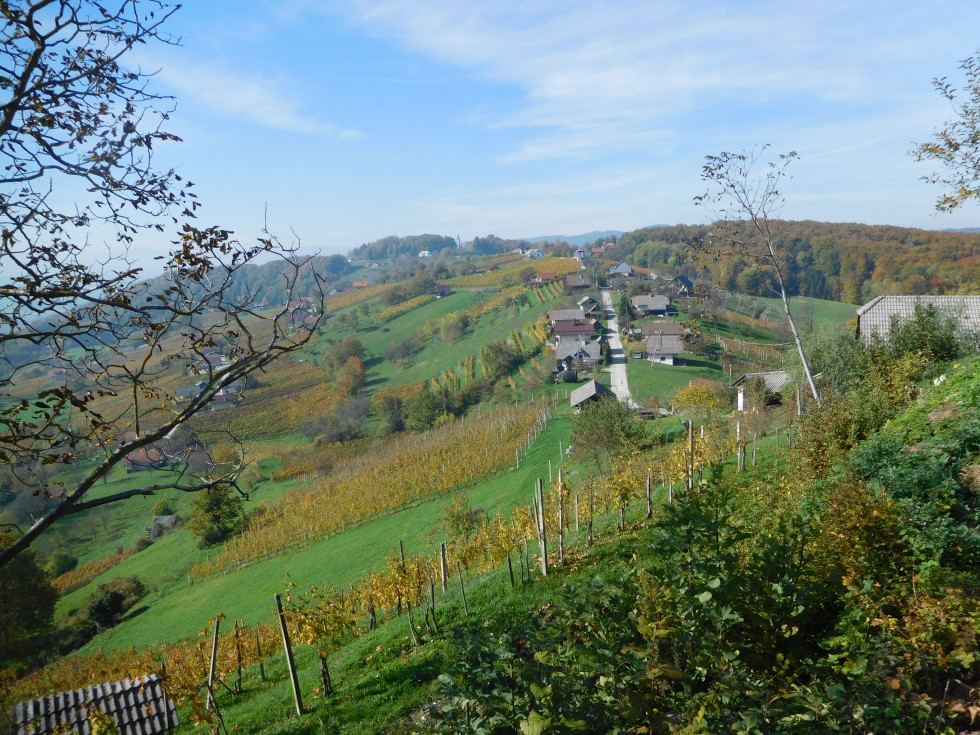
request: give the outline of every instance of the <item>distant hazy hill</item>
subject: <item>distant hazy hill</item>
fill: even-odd
[[[613,230],[606,230],[604,231],[595,231],[573,236],[560,235],[546,236],[542,236],[530,238],[521,238],[529,243],[553,242],[559,240],[564,241],[573,246],[580,246],[591,243],[600,238],[613,236],[618,238],[624,232]]]

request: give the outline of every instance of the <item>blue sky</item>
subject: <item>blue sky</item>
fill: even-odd
[[[157,90],[177,97],[171,128],[185,142],[159,150],[159,163],[173,166],[197,184],[201,224],[218,224],[248,239],[266,223],[280,238],[330,254],[392,234],[524,237],[708,221],[710,215],[692,204],[705,189],[698,176],[705,155],[770,143],[775,151],[798,151],[785,192],[784,218],[943,228],[980,226],[980,207],[968,206],[955,215],[933,215],[938,189],[920,180],[933,166],[916,162],[907,152],[953,115],[948,103],[931,88],[934,76],[957,78],[957,63],[980,49],[980,2],[953,0],[942,5],[902,0],[795,1],[513,2],[498,0],[432,1],[211,0],[186,4],[168,24],[183,45],[140,49],[136,58],[144,69],[158,69]]]

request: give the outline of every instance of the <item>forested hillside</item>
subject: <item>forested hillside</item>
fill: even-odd
[[[930,231],[887,226],[806,221],[780,222],[778,243],[786,254],[792,294],[858,304],[885,294],[954,294],[975,291],[980,279],[980,234],[948,231]],[[685,269],[693,275],[698,267],[688,260],[688,249],[691,241],[710,232],[711,226],[678,225],[640,229],[623,234],[617,244],[617,257],[626,258],[631,264],[672,274]],[[726,289],[753,295],[770,296],[773,292],[772,276],[766,268],[743,258],[725,258],[704,264],[709,278]]]
[[[361,260],[375,260],[393,259],[405,255],[416,257],[420,251],[430,251],[434,256],[445,248],[456,248],[456,241],[451,237],[441,235],[423,234],[419,235],[401,237],[395,236],[389,236],[370,243],[363,244],[350,252],[350,258]]]

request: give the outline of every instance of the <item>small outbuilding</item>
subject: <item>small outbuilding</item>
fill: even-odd
[[[758,381],[766,393],[779,393],[791,380],[791,376],[785,371],[779,370],[764,372],[746,373],[733,382],[730,387],[737,389],[737,410],[741,412],[746,411],[746,391],[750,383]]]
[[[588,403],[606,398],[616,399],[615,395],[610,389],[594,380],[590,380],[582,386],[572,391],[570,398],[570,404],[572,408],[579,408]]]

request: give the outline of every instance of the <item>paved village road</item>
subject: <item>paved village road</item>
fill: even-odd
[[[620,337],[618,321],[613,305],[612,298],[608,290],[602,289],[602,296],[603,304],[605,308],[608,325],[611,334],[607,335],[609,343],[611,360],[608,371],[610,375],[610,388],[620,401],[627,403],[631,408],[639,408],[633,400],[628,386],[625,351]]]

